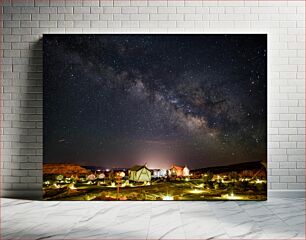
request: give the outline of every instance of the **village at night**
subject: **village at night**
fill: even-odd
[[[266,173],[265,164],[258,162],[211,169],[190,171],[187,166],[178,166],[174,165],[167,169],[150,169],[145,165],[139,166],[135,166],[129,169],[112,169],[86,168],[71,164],[46,164],[44,167],[44,198],[47,200],[150,200],[266,200]],[[239,171],[233,171],[234,166]]]
[[[75,35],[45,34],[43,41],[44,60],[43,157],[43,196],[45,200],[140,201],[193,200],[267,200],[267,36],[263,34],[146,34],[93,34]]]

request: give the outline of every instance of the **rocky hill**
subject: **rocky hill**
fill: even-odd
[[[191,169],[191,173],[198,174],[206,172],[211,172],[215,174],[226,174],[233,171],[238,173],[239,175],[244,176],[254,176],[256,173],[256,176],[261,177],[266,177],[267,173],[266,166],[266,162],[257,161],[255,162],[248,162],[223,166],[211,167],[192,170]]]
[[[43,167],[43,174],[51,174],[68,176],[75,175],[85,174],[89,174],[92,173],[88,170],[78,165],[74,164],[44,164]]]

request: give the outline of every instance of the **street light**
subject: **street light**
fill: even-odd
[[[122,182],[122,178],[126,177],[125,176],[125,173],[123,172],[118,173],[116,175],[117,189],[117,200],[119,200],[119,189]]]

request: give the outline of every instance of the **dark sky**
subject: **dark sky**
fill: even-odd
[[[233,35],[44,35],[44,163],[72,163],[105,167],[130,167],[135,164],[147,163],[150,168],[166,168],[172,164],[187,165],[192,169],[196,168],[262,160],[266,161],[267,147],[267,36],[263,34],[255,35]]]

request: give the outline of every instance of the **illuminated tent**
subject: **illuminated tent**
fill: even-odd
[[[151,181],[151,172],[146,166],[146,165],[141,166],[137,165],[131,168],[130,168],[128,172],[129,178],[130,181],[141,182]]]

